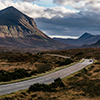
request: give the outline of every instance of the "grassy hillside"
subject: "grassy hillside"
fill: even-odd
[[[67,65],[71,63],[73,63],[73,59],[67,59],[59,57],[56,57],[45,54],[36,54],[26,53],[24,54],[20,53],[16,53],[9,52],[5,53],[0,53],[0,82],[5,82],[9,81],[23,78],[28,77],[32,77],[30,76],[42,73],[46,73],[45,72],[53,69],[57,67],[64,66],[62,65]]]
[[[84,49],[72,49],[68,50],[54,51],[49,51],[44,53],[47,53],[60,54],[60,55],[69,56],[75,60],[78,60],[82,58],[88,58],[86,59],[94,58],[92,59],[100,60],[100,48],[84,48],[86,49],[82,48]]]

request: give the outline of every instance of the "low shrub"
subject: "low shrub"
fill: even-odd
[[[32,70],[30,74],[30,75],[34,75],[38,73],[37,70]]]
[[[36,83],[37,84],[32,85],[29,87],[29,91],[35,92],[38,91],[51,91],[51,89],[49,85]]]
[[[83,68],[82,72],[87,73],[87,69],[85,68]]]
[[[49,92],[53,92],[56,91],[57,86],[58,87],[64,87],[65,86],[61,79],[59,78],[58,78],[54,80],[55,81],[48,85],[46,84],[41,84],[37,83],[30,86],[28,90],[28,92],[33,91],[31,92],[42,91],[47,92],[45,91]]]
[[[49,64],[41,63],[36,65],[37,69],[37,72],[40,73],[44,73],[44,72],[52,69],[51,65]]]
[[[26,70],[22,69],[15,69],[15,71],[13,72],[2,72],[0,75],[0,82],[4,82],[13,80],[18,79],[20,79],[26,77],[30,77],[31,76]]]
[[[59,78],[58,78],[54,80],[54,82],[49,85],[53,88],[62,87],[64,87],[65,86],[61,79]]]
[[[72,63],[74,62],[70,59],[66,59],[65,61],[59,63],[61,64],[58,65],[62,66],[63,65],[67,65],[71,63]]]
[[[83,55],[83,52],[79,52],[75,54],[75,58],[77,56]]]

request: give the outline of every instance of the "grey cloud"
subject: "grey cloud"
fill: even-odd
[[[53,0],[54,3],[61,4],[65,1],[63,0]]]
[[[61,5],[62,4],[70,2],[78,3],[83,0],[53,0],[53,2]]]
[[[61,4],[72,2],[77,3],[82,2],[86,2],[89,3],[87,2],[91,3],[95,3],[95,2],[99,3],[100,1],[98,0],[92,1],[94,0],[53,0],[54,3]]]
[[[100,8],[99,8],[100,6],[99,7],[97,5],[100,4],[100,0],[53,0],[53,2],[59,5],[66,5],[67,7],[67,5],[71,6],[76,9],[78,10],[89,9],[94,8],[98,8],[99,10]]]
[[[31,2],[36,1],[40,1],[38,0],[20,0],[22,1]]]
[[[55,18],[63,18],[61,17],[65,18],[72,17],[77,18],[81,16],[75,12],[71,12],[70,10],[70,12],[66,12],[66,13],[61,10],[56,10],[49,8],[48,8],[44,10],[45,15],[47,12],[49,15],[53,15],[55,16],[50,19]]]
[[[81,17],[74,18],[76,17],[73,17],[74,15],[74,13],[72,17],[64,17],[65,18],[55,17],[51,19],[41,18],[39,18],[35,19],[36,22],[39,28],[44,31],[49,35],[57,35],[70,36],[68,35],[73,36],[80,36],[80,34],[82,34],[87,31],[88,32],[96,34],[100,34],[100,16],[99,18],[100,14],[99,13],[86,11],[82,11],[77,14]]]
[[[29,15],[34,18],[35,18],[36,23],[39,29],[40,29],[45,32],[47,33],[45,34],[52,35],[58,35],[69,36],[67,35],[72,36],[80,36],[78,35],[82,34],[87,31],[88,32],[93,33],[100,34],[100,13],[99,13],[100,11],[98,7],[100,6],[97,6],[93,7],[93,3],[94,3],[95,5],[96,1],[94,2],[93,0],[93,2],[89,2],[87,3],[85,8],[88,10],[85,10],[83,6],[83,8],[80,8],[82,9],[78,12],[70,10],[72,11],[70,11],[64,7],[55,7],[49,8],[41,7],[37,5],[33,5],[32,7],[31,3],[26,2],[18,3],[14,3],[15,7],[19,8],[20,11],[22,8],[22,10],[25,14]],[[73,1],[75,0],[67,0],[68,2]],[[65,0],[58,0],[60,2],[61,1],[67,1]],[[28,1],[35,1],[33,0],[25,0]],[[90,1],[92,0],[88,0],[86,1]],[[26,9],[23,10],[23,8],[24,8]],[[77,0],[78,3],[79,0]],[[58,1],[56,0],[54,0],[56,1]]]

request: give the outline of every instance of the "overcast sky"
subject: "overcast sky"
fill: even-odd
[[[20,10],[21,11],[34,19],[39,29],[41,30],[48,35],[52,37],[66,37],[64,38],[70,37],[68,38],[72,37],[73,38],[78,37],[83,34],[83,33],[88,32],[92,34],[100,34],[100,0],[0,0],[0,10],[5,8],[9,6],[13,6]]]

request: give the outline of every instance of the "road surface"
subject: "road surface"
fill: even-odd
[[[63,78],[71,74],[80,70],[88,65],[92,64],[93,62],[92,60],[92,63],[89,59],[85,59],[85,61],[81,63],[78,63],[69,67],[65,68],[55,72],[48,74],[47,75],[32,79],[20,82],[8,84],[2,85],[0,85],[0,95],[3,95],[11,93],[17,91],[29,88],[29,86],[33,84],[38,82],[39,83],[43,83],[47,84],[52,82],[55,80],[53,79],[59,78],[57,77]]]
[[[68,57],[68,59],[71,58],[71,57],[59,55],[57,54],[46,54],[52,56],[59,57],[67,59]]]

